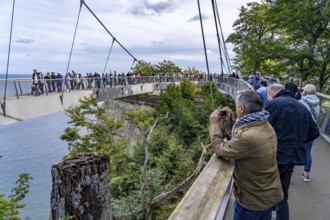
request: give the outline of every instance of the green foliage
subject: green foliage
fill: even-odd
[[[69,156],[73,156],[82,151],[94,151],[110,156],[112,206],[114,216],[119,219],[143,219],[146,213],[146,207],[142,193],[142,185],[143,181],[142,170],[145,158],[145,145],[148,144],[148,156],[149,160],[147,172],[147,178],[148,182],[147,193],[151,200],[162,193],[174,187],[194,172],[201,153],[201,142],[209,144],[208,130],[209,116],[211,109],[209,87],[197,88],[194,83],[183,81],[179,86],[172,84],[168,86],[166,90],[160,94],[160,106],[159,111],[155,111],[144,109],[129,112],[125,112],[125,119],[136,126],[141,132],[140,141],[131,149],[127,150],[127,140],[117,137],[122,128],[121,121],[114,119],[103,109],[96,104],[96,100],[92,97],[81,100],[81,105],[67,110],[72,126],[66,129],[66,133],[62,135],[62,139],[68,141],[70,152]],[[167,200],[154,210],[158,219],[166,219],[187,189],[183,188],[179,193]],[[227,103],[229,99],[221,93],[212,84],[215,96],[215,103],[219,106],[232,105]],[[149,143],[144,142],[146,138],[157,117],[162,117],[168,113],[168,118],[160,120],[154,128]],[[195,104],[196,91],[202,92],[206,98],[205,104]]]
[[[142,60],[141,60],[134,66],[133,71],[135,74],[148,75],[153,75],[151,74],[155,73],[155,70],[154,65],[152,65],[152,64]]]
[[[181,163],[184,159],[183,155],[184,149],[179,145],[170,145],[164,152],[160,158],[159,157],[158,165],[159,169],[164,173],[167,178],[171,177],[177,174],[178,170],[177,169],[180,165]]]
[[[189,67],[188,65],[188,68],[183,71],[184,74],[193,75],[199,74],[203,72],[197,69],[197,68],[193,66],[194,67]]]
[[[177,74],[181,72],[182,71],[180,67],[176,66],[172,61],[166,60],[161,61],[163,62],[158,62],[158,64],[154,65],[145,61],[141,60],[132,68],[132,69],[135,74],[148,75],[153,75],[157,73],[164,73]]]
[[[308,80],[318,85],[320,91],[324,90],[327,91],[329,87],[330,70],[329,42],[330,27],[329,23],[330,17],[329,1],[310,0],[310,1],[293,0],[289,1],[285,0],[267,0],[260,3],[253,2],[241,7],[239,17],[234,24],[235,32],[228,37],[227,42],[234,43],[234,51],[236,54],[234,61],[235,68],[243,74],[248,75],[258,72],[264,75],[281,76],[291,76],[300,78],[302,81]]]
[[[29,191],[30,184],[30,180],[32,180],[32,178],[29,174],[25,173],[19,174],[19,178],[16,182],[16,187],[12,188],[12,193],[6,198],[5,194],[0,194],[0,219],[9,220],[18,220],[20,219],[18,210],[24,208],[26,204],[20,204],[20,202],[24,199],[26,195]]]
[[[82,152],[95,152],[109,156],[111,159],[111,176],[115,177],[121,175],[125,170],[131,168],[126,165],[130,158],[130,157],[127,153],[128,141],[117,136],[122,130],[122,122],[114,118],[105,111],[105,109],[97,105],[97,101],[93,96],[80,99],[80,105],[70,109],[66,109],[66,113],[70,118],[69,122],[72,126],[65,129],[65,133],[60,138],[68,142],[68,147],[70,152],[64,159],[73,157]]]
[[[176,74],[181,72],[181,68],[180,68],[173,63],[172,61],[164,60],[163,62],[159,62],[158,65],[155,65],[155,69],[157,73],[167,73]]]
[[[127,120],[134,124],[138,125],[138,126],[143,132],[147,132],[147,131],[152,124],[154,122],[155,118],[153,115],[151,110],[141,109],[140,110],[128,112],[125,112],[126,117],[126,121]]]
[[[70,118],[69,124],[73,125],[65,129],[65,133],[61,137],[61,139],[67,141],[70,154],[66,157],[72,157],[82,152],[97,152],[109,155],[114,152],[122,152],[126,146],[125,141],[121,139],[115,140],[114,138],[118,133],[122,131],[122,122],[112,117],[104,111],[106,110],[98,105],[95,97],[91,96],[80,99],[80,105],[66,110],[66,113]]]

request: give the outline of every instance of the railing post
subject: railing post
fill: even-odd
[[[17,99],[19,99],[19,97],[16,84],[16,80],[14,80],[14,84],[16,93]]]
[[[21,95],[23,94],[22,91],[21,85],[19,80],[18,78],[18,83]]]
[[[326,116],[322,124],[322,126],[320,130],[321,135],[322,134],[325,134],[325,130],[327,126],[330,116],[330,109],[328,109],[327,112]]]

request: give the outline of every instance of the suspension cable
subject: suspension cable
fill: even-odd
[[[108,55],[105,66],[103,71],[103,75],[105,71],[108,63],[111,52],[115,41],[115,38],[113,38],[112,42]]]
[[[207,74],[208,76],[210,89],[212,104],[212,111],[214,111],[214,105],[213,92],[211,82],[210,74],[209,70],[209,66],[207,54],[205,39],[204,30],[203,26],[201,10],[200,6],[200,2],[201,1],[197,0],[198,5],[199,15],[201,27],[203,41],[205,57],[207,70]]]
[[[232,73],[231,68],[231,66],[228,52],[225,42],[222,28],[221,21],[218,8],[217,1],[218,0],[214,0],[215,2],[215,7],[217,14],[218,21],[219,23],[220,31],[222,38],[223,45],[226,59],[227,64],[229,72],[230,75]]]
[[[95,14],[88,6],[85,2],[84,0],[80,0],[82,1],[82,5],[83,3],[86,7],[92,14],[103,27],[114,40],[115,38],[115,40],[118,44],[119,45],[135,60],[139,62],[124,46],[118,41],[106,27]]]
[[[212,4],[214,18],[216,30],[218,43],[220,57],[221,73],[224,73],[223,68],[223,61],[222,57],[221,44],[219,33],[217,21],[215,9],[214,0],[211,0]]]
[[[13,0],[12,16],[11,20],[10,35],[9,42],[8,55],[7,59],[6,76],[5,84],[4,97],[4,101],[0,103],[3,110],[4,116],[5,117],[6,117],[6,113],[5,109],[6,105],[6,95],[8,79],[8,74],[10,58],[11,46],[12,36],[13,22],[14,16],[15,4],[15,0]]]
[[[80,17],[82,6],[82,2],[83,4],[84,0],[81,0],[79,10],[76,24],[74,34],[72,43],[70,53],[68,62],[67,67],[65,74],[65,76],[68,72],[71,60],[73,49],[75,41],[78,25]],[[62,92],[60,96],[61,102],[63,106],[63,104],[64,88],[62,86]]]
[[[135,59],[134,59],[130,69],[132,70],[132,69],[134,65],[137,60]]]

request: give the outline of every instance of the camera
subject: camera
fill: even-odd
[[[219,115],[222,116],[226,116],[227,112],[227,110],[225,109],[221,109]]]

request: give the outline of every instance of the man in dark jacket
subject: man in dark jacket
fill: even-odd
[[[292,96],[291,92],[285,89],[283,85],[279,84],[275,84],[267,87],[268,102],[265,108],[270,114],[268,121],[273,127],[276,133],[278,142],[277,149],[277,156],[278,170],[279,168],[281,182],[284,194],[284,198],[276,207],[277,215],[277,219],[284,220],[289,220],[288,192],[291,176],[295,165],[304,165],[306,162],[304,143],[316,139],[319,135],[319,130],[308,109],[300,103]]]
[[[291,92],[291,93],[294,98],[297,92],[298,92],[298,88],[294,81],[294,78],[292,77],[290,77],[289,80],[290,81],[285,84],[285,89],[286,89]]]

